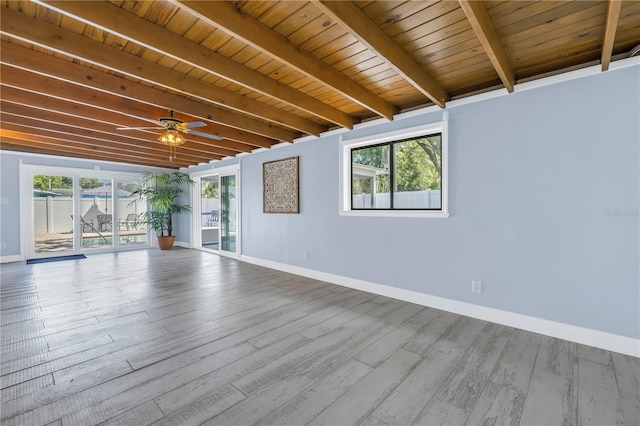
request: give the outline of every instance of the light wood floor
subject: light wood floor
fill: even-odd
[[[601,425],[640,424],[639,359],[312,280],[192,250],[176,249],[169,252],[144,250],[112,254],[90,254],[87,259],[31,265],[20,263],[1,265],[1,369],[2,425],[77,425],[112,424],[128,425],[167,424],[247,425],[254,424],[293,425],[472,424]]]

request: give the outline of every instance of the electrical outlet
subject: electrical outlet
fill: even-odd
[[[471,291],[474,293],[482,293],[482,281],[472,280],[471,285]]]

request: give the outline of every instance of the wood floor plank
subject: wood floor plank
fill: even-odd
[[[345,299],[344,294],[338,294],[329,302],[328,306],[313,313],[269,332],[260,335],[249,340],[250,343],[258,347],[264,347],[275,343],[279,340],[292,334],[297,333],[302,329],[324,321],[346,311],[351,307],[360,305],[373,297],[372,295],[365,293],[361,293]]]
[[[374,369],[356,360],[350,360],[297,396],[270,414],[261,419],[256,425],[272,425],[277,426],[282,425],[305,424],[314,418],[332,404],[346,392],[367,375]]]
[[[380,313],[384,312],[384,306],[396,306],[395,303],[389,303],[375,310],[373,314],[369,314],[363,317],[359,317],[347,324],[347,328],[356,329],[364,326],[342,344],[335,348],[335,350],[327,351],[320,357],[304,366],[303,373],[314,380],[319,380],[335,368],[348,360],[363,350],[363,349],[389,333],[400,324],[421,310],[421,307],[411,304],[407,304],[398,309],[394,309],[391,313],[381,317],[378,321],[372,322]]]
[[[494,324],[489,324],[483,330],[470,349],[465,353],[456,366],[453,373],[449,375],[434,397],[415,421],[420,424],[463,424],[467,421],[487,382],[508,340],[509,335],[513,330]]]
[[[324,410],[307,424],[314,425],[357,424],[377,406],[405,377],[409,372],[420,360],[419,356],[403,349],[399,349],[379,366],[345,393],[334,403]]]
[[[429,322],[441,314],[433,310],[422,310],[401,324],[396,328],[360,351],[354,358],[370,366],[375,367],[405,343],[423,328],[429,328]]]
[[[576,390],[574,384],[574,368],[576,364],[576,344],[549,337],[542,336],[526,398],[524,402],[520,425],[556,424],[561,425],[573,425],[577,423],[576,408]]]
[[[572,425],[576,424],[576,419],[573,414],[572,389],[572,380],[568,378],[541,370],[535,370],[532,376],[531,381],[519,424],[524,426],[551,425]]]
[[[147,400],[152,399],[160,395],[166,390],[173,389],[198,377],[215,368],[229,363],[253,349],[246,347],[237,347],[223,351],[176,369],[168,373],[118,393],[95,404],[66,415],[62,419],[64,425],[74,425],[97,424],[131,409]]]
[[[35,355],[30,355],[24,354],[21,358],[17,352],[15,359],[9,357],[5,360],[4,352],[1,372],[2,376],[8,374],[21,370],[77,353],[97,348],[103,345],[110,344],[114,342],[109,336],[102,336],[97,338],[88,340],[56,350],[39,353]]]
[[[4,407],[5,411],[2,415],[8,417],[12,417],[41,406],[45,406],[54,402],[71,396],[75,394],[100,385],[114,379],[119,378],[131,371],[130,367],[119,363],[115,363],[102,368],[93,374],[78,377],[71,381],[67,381],[43,387],[30,394],[28,398],[20,398],[13,404],[8,407]]]
[[[622,407],[613,369],[611,364],[605,365],[598,362],[580,358],[578,361],[578,381],[577,385],[578,397],[577,413],[578,417],[578,423],[582,425],[623,425],[624,421],[622,413]],[[604,359],[600,355],[599,359]]]
[[[13,400],[24,397],[40,390],[40,389],[48,387],[54,384],[54,379],[52,374],[48,374],[36,378],[20,382],[20,383],[2,389],[2,393],[3,403],[6,404]]]
[[[428,350],[422,360],[406,378],[373,412],[370,420],[379,424],[412,424],[449,376],[459,360],[466,352],[485,327],[487,323],[454,316],[458,321],[454,322]],[[418,352],[423,353],[423,348],[418,345]],[[441,315],[436,319],[442,319]]]
[[[195,401],[208,394],[228,385],[233,381],[268,363],[274,358],[296,349],[308,341],[305,337],[295,335],[283,340],[281,344],[253,351],[247,351],[246,356],[207,372],[192,380],[162,394],[154,399],[165,413],[172,412]]]
[[[177,369],[182,368],[196,362],[202,358],[187,353],[170,358],[143,369],[135,371],[127,375],[69,395],[62,389],[61,395],[56,394],[52,395],[48,392],[43,392],[43,398],[48,402],[43,404],[38,401],[24,400],[25,408],[18,413],[7,413],[3,410],[3,423],[7,425],[43,425],[67,415],[81,411],[132,388],[160,377],[164,377]],[[116,413],[102,420],[106,420],[120,413]],[[88,417],[82,421],[86,423],[90,420]]]
[[[272,412],[289,401],[297,395],[303,392],[313,384],[313,381],[304,376],[294,375],[281,380],[272,382],[269,386],[259,391],[252,394],[220,414],[203,423],[202,426],[233,425],[249,425],[254,424],[259,420]]]
[[[165,417],[152,424],[156,426],[195,425],[199,425],[241,401],[245,398],[243,394],[230,385],[209,393],[193,402],[179,409],[169,413]]]
[[[636,426],[640,425],[640,359],[624,355],[617,353],[611,352],[614,370],[617,386],[619,392],[624,419],[627,426]]]
[[[0,267],[0,420],[3,426],[20,426],[120,424],[124,425],[257,424],[288,425],[311,424],[363,425],[439,424],[511,424],[515,425],[640,424],[640,360],[610,352],[306,278],[215,255],[176,247],[172,251],[136,250],[124,253],[89,253],[85,260],[27,265],[20,261]]]
[[[519,330],[515,330],[510,337],[478,401],[475,405],[467,422],[470,424],[487,423],[505,425],[518,424],[522,415],[523,406],[529,386],[540,343],[540,336]]]
[[[126,425],[147,426],[164,417],[164,413],[157,406],[154,401],[148,401],[121,414],[99,424],[101,426],[117,426]]]

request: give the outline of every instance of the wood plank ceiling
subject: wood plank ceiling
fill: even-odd
[[[351,128],[359,122],[380,116],[391,121],[399,111],[435,104],[445,108],[449,100],[503,87],[511,93],[516,83],[575,68],[601,63],[604,72],[612,60],[624,59],[640,41],[640,1],[273,1],[32,1],[1,1],[0,145],[4,149],[176,168],[210,161],[320,133],[335,127]],[[186,134],[187,143],[178,148],[177,158],[170,162],[168,147],[156,141],[162,130],[116,130],[120,127],[153,126],[172,109],[180,120],[206,122],[199,131],[220,136],[221,140]]]

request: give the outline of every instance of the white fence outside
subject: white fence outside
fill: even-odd
[[[53,233],[63,233],[72,231],[73,225],[72,217],[73,213],[73,201],[71,197],[38,197],[33,198],[34,204],[34,231],[36,234]],[[129,206],[132,200],[128,198],[117,199],[119,211],[119,218],[114,220],[116,227],[119,220],[125,220],[128,214],[133,213],[139,214],[145,210],[146,206],[140,207],[134,204]],[[102,213],[109,213],[105,211],[105,198],[80,198],[80,211],[83,215],[95,204]],[[108,203],[111,208],[111,198]]]
[[[441,208],[441,190],[424,190],[426,191],[394,192],[394,208],[405,209],[434,209]],[[361,208],[390,208],[390,193],[379,193],[375,194],[375,200],[372,206],[372,194],[361,193],[352,195],[352,208],[356,209]]]

